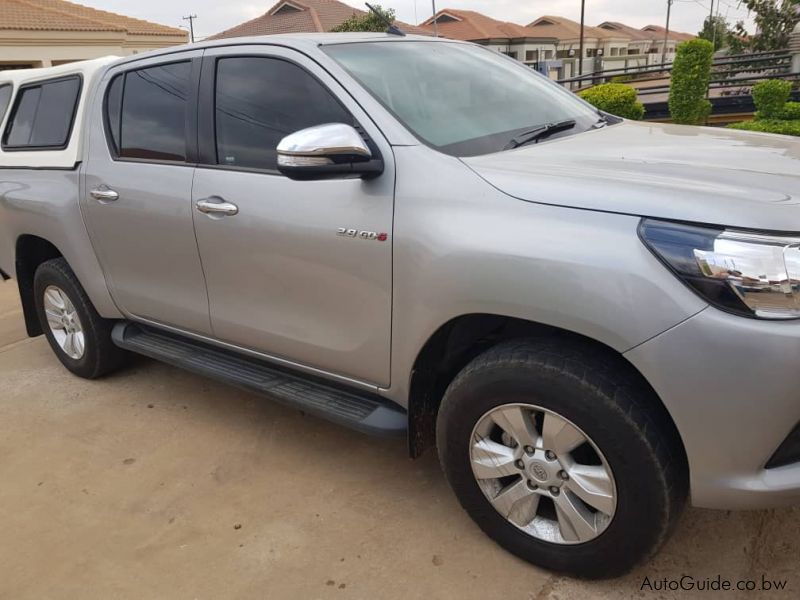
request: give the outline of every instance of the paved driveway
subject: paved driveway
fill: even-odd
[[[432,452],[417,462],[408,460],[403,442],[371,439],[245,393],[144,359],[105,381],[88,382],[72,377],[56,362],[43,338],[25,339],[14,282],[0,284],[0,599],[129,598],[133,599],[316,598],[534,599],[688,597],[640,590],[644,578],[722,577],[734,579],[788,578],[789,592],[756,594],[767,599],[800,595],[800,510],[732,513],[690,510],[669,544],[653,562],[620,580],[589,584],[555,576],[517,560],[494,545],[466,517],[447,488]],[[725,597],[753,597],[734,592]]]

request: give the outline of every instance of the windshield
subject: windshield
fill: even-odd
[[[551,138],[579,133],[592,127],[598,121],[599,113],[559,86],[527,67],[490,50],[474,45],[419,41],[334,44],[323,47],[324,51],[342,66],[419,138],[442,152],[456,156],[473,156],[501,151],[517,136],[543,125],[575,120],[575,126],[555,134]]]

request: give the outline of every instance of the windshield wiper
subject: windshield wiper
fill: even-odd
[[[514,149],[523,145],[534,142],[538,143],[539,141],[556,133],[574,128],[577,122],[573,119],[563,121],[554,123],[549,123],[528,131],[524,132],[511,140],[504,148],[504,150]]]

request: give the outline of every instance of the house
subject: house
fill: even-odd
[[[62,0],[0,0],[0,70],[20,68],[46,67],[109,55],[128,55],[181,44],[188,42],[188,33],[184,30],[95,9]]]
[[[696,36],[686,33],[678,32],[670,30],[668,34],[665,27],[657,25],[647,25],[641,29],[646,35],[650,36],[652,45],[650,51],[654,55],[659,58],[655,62],[661,63],[662,54],[665,58],[666,62],[671,62],[674,58],[677,46],[680,42],[694,39]],[[666,53],[664,53],[665,37],[666,39]]]
[[[280,0],[261,16],[214,35],[208,39],[214,39],[287,33],[316,32],[328,32],[355,15],[362,15],[366,12],[337,0]],[[397,21],[396,25],[406,33],[429,35],[424,29]]]
[[[652,36],[649,32],[645,32],[641,30],[619,22],[613,22],[607,21],[596,26],[600,29],[611,32],[616,32],[626,35],[629,39],[627,50],[627,56],[637,56],[646,55],[651,52],[652,40]]]
[[[497,20],[475,11],[450,9],[442,9],[421,25],[425,29],[431,34],[436,33],[442,37],[477,43],[512,57],[532,67],[540,67],[543,72],[557,76],[557,70],[561,65],[556,62],[557,38],[547,35],[542,36],[530,29],[514,23]]]

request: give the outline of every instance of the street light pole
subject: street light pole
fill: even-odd
[[[579,59],[578,64],[579,76],[583,75],[584,44],[585,4],[585,0],[581,0],[581,12],[580,29],[579,52]]]
[[[437,14],[435,0],[432,0],[432,4],[434,19],[433,26],[434,24],[434,36],[438,38],[438,25],[436,15]]]
[[[673,0],[667,0],[667,13],[665,33],[663,49],[662,54],[662,65],[666,64],[666,58],[668,41],[669,31],[670,18],[671,8]]]
[[[190,33],[190,39],[193,44],[195,41],[195,39],[193,27],[193,20],[197,18],[197,14],[191,14],[189,15],[181,18],[184,20],[188,20],[189,21]]]

